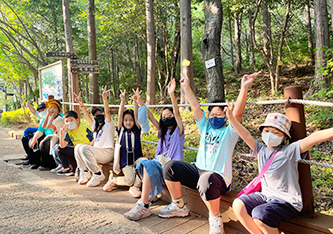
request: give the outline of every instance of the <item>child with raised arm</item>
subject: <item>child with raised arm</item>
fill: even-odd
[[[165,208],[158,211],[157,215],[163,218],[178,217],[184,217],[189,215],[189,211],[184,202],[182,196],[182,185],[198,190],[202,199],[206,205],[209,211],[209,215],[210,233],[224,233],[223,228],[222,217],[220,213],[220,196],[227,192],[232,179],[232,156],[235,145],[238,139],[238,135],[231,125],[226,126],[226,118],[224,110],[224,106],[217,105],[209,106],[208,118],[206,118],[205,113],[200,107],[199,103],[190,87],[189,79],[183,75],[180,82],[185,92],[185,96],[193,110],[195,118],[201,137],[196,162],[195,164],[178,161],[171,161],[166,164],[163,170],[164,178],[172,199],[172,203]],[[241,82],[241,88],[234,113],[237,117],[237,121],[241,121],[245,106],[248,88],[260,72],[249,75],[244,75]],[[212,103],[218,103],[223,101],[216,100]]]
[[[180,161],[183,159],[184,132],[184,128],[176,99],[174,93],[176,86],[176,81],[173,79],[168,86],[168,92],[171,98],[173,108],[169,107],[163,108],[161,114],[160,121],[157,121],[151,112],[146,107],[139,93],[136,93],[136,100],[141,107],[148,111],[148,118],[158,130],[158,135],[159,139],[154,160],[145,160],[138,163],[136,169],[142,180],[142,193],[141,198],[130,211],[124,214],[125,217],[131,220],[138,220],[150,216],[151,212],[149,208],[150,204],[149,199],[154,197],[161,193],[164,188],[165,183],[163,177],[163,173],[162,164],[170,159]]]
[[[107,183],[104,185],[103,190],[107,192],[112,191],[116,185],[125,186],[130,186],[129,191],[135,198],[141,196],[141,190],[140,192],[141,183],[140,179],[136,175],[135,171],[135,167],[139,161],[146,159],[147,158],[143,157],[140,138],[141,136],[141,127],[138,122],[138,106],[136,101],[134,107],[134,112],[131,108],[124,111],[124,107],[126,100],[126,90],[120,92],[121,103],[119,108],[118,117],[118,125],[117,129],[119,141],[121,146],[120,151],[120,155],[119,159],[115,158],[114,160],[114,164],[118,165],[117,169],[121,169],[124,175],[125,176],[119,176],[113,175],[113,171],[110,171],[110,177]],[[139,92],[139,88],[135,91],[133,92]]]
[[[101,181],[105,180],[105,177],[98,164],[98,163],[103,164],[113,161],[114,149],[114,140],[115,128],[113,120],[111,116],[108,100],[108,96],[111,89],[106,90],[107,86],[106,85],[102,95],[104,104],[104,108],[101,107],[93,108],[92,113],[94,118],[91,117],[88,112],[81,99],[81,91],[78,95],[74,93],[75,97],[75,101],[79,104],[83,114],[90,125],[94,135],[93,146],[89,145],[81,144],[76,145],[74,149],[74,154],[77,164],[77,170],[79,170],[79,175],[78,184],[85,184],[89,187],[94,187],[99,185]]]
[[[274,153],[275,155],[272,162],[261,179],[261,192],[252,193],[247,195],[245,193],[233,201],[233,211],[243,225],[250,233],[257,234],[261,233],[270,234],[279,233],[278,228],[282,222],[286,222],[296,217],[302,209],[303,204],[299,182],[298,165],[298,161],[301,160],[301,154],[306,152],[314,145],[328,140],[333,138],[333,128],[325,130],[317,131],[305,138],[284,146],[280,146],[283,141],[290,138],[290,132],[291,122],[285,115],[278,113],[272,113],[268,114],[264,123],[258,128],[262,133],[262,139],[264,144],[253,138],[247,129],[238,122],[233,115],[232,111],[233,105],[228,103],[227,114],[230,123],[249,147],[253,150],[253,156],[258,158],[258,167],[260,172],[269,159]]]

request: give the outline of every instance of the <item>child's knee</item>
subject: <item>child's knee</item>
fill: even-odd
[[[241,212],[244,208],[245,210],[245,206],[241,199],[236,198],[233,202],[232,206],[233,210],[233,212],[237,215],[235,216],[239,216],[242,212]]]

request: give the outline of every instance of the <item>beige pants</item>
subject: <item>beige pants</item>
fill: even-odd
[[[131,186],[140,187],[142,182],[141,183],[141,179],[136,175],[136,173],[135,169],[138,162],[142,160],[148,160],[144,157],[140,157],[135,161],[133,166],[126,166],[123,168],[122,169],[124,176],[114,176],[112,171],[110,171],[110,179],[112,178],[114,182],[118,185],[123,186]]]

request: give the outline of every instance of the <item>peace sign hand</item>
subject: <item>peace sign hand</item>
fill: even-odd
[[[171,96],[172,92],[173,94],[176,88],[176,83],[175,79],[172,79],[170,83],[168,85],[168,92]]]
[[[109,92],[113,89],[105,90],[107,89],[107,85],[106,85],[102,94],[102,96],[103,100],[107,99],[109,94]]]
[[[261,71],[248,75],[245,75],[243,76],[241,81],[241,85],[245,87],[249,87],[253,82],[256,77],[260,74],[261,74]]]
[[[83,103],[81,97],[81,92],[80,90],[79,95],[77,95],[74,91],[73,93],[75,97],[74,100],[81,105]]]
[[[125,102],[126,98],[126,90],[125,88],[123,92],[120,88],[120,98],[122,102]]]
[[[181,78],[180,83],[183,88],[189,87],[190,86],[190,82],[187,76],[182,74],[181,73]]]
[[[138,101],[141,97],[141,95],[140,95],[142,92],[143,91],[138,89],[140,88],[135,89],[137,90],[133,89],[132,90],[134,93],[133,98],[135,102],[139,102]]]
[[[227,105],[229,106],[224,108],[224,112],[226,112],[226,115],[228,119],[230,119],[234,117],[233,114],[234,101],[233,99],[231,105],[227,99],[226,101]]]

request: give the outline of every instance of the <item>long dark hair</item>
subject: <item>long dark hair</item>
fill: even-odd
[[[105,124],[105,118],[102,124],[97,124],[96,120],[95,123],[94,133],[95,131],[97,135],[101,129],[102,129]]]
[[[130,114],[132,116],[134,124],[132,128],[133,129],[136,125],[134,114],[134,111],[131,109],[126,109],[123,113],[123,120],[122,125],[124,128],[125,129],[126,129],[124,125],[124,117],[126,114]],[[132,129],[127,129],[130,130]]]
[[[170,110],[173,114],[173,108],[171,107],[164,107],[161,112],[160,117],[159,125],[161,132],[160,139],[161,137],[161,141],[162,145],[165,138],[166,132],[167,134],[168,127],[165,126],[162,122],[162,112],[166,109]],[[177,126],[177,123],[176,123],[171,130],[170,135],[172,135],[175,130]]]

